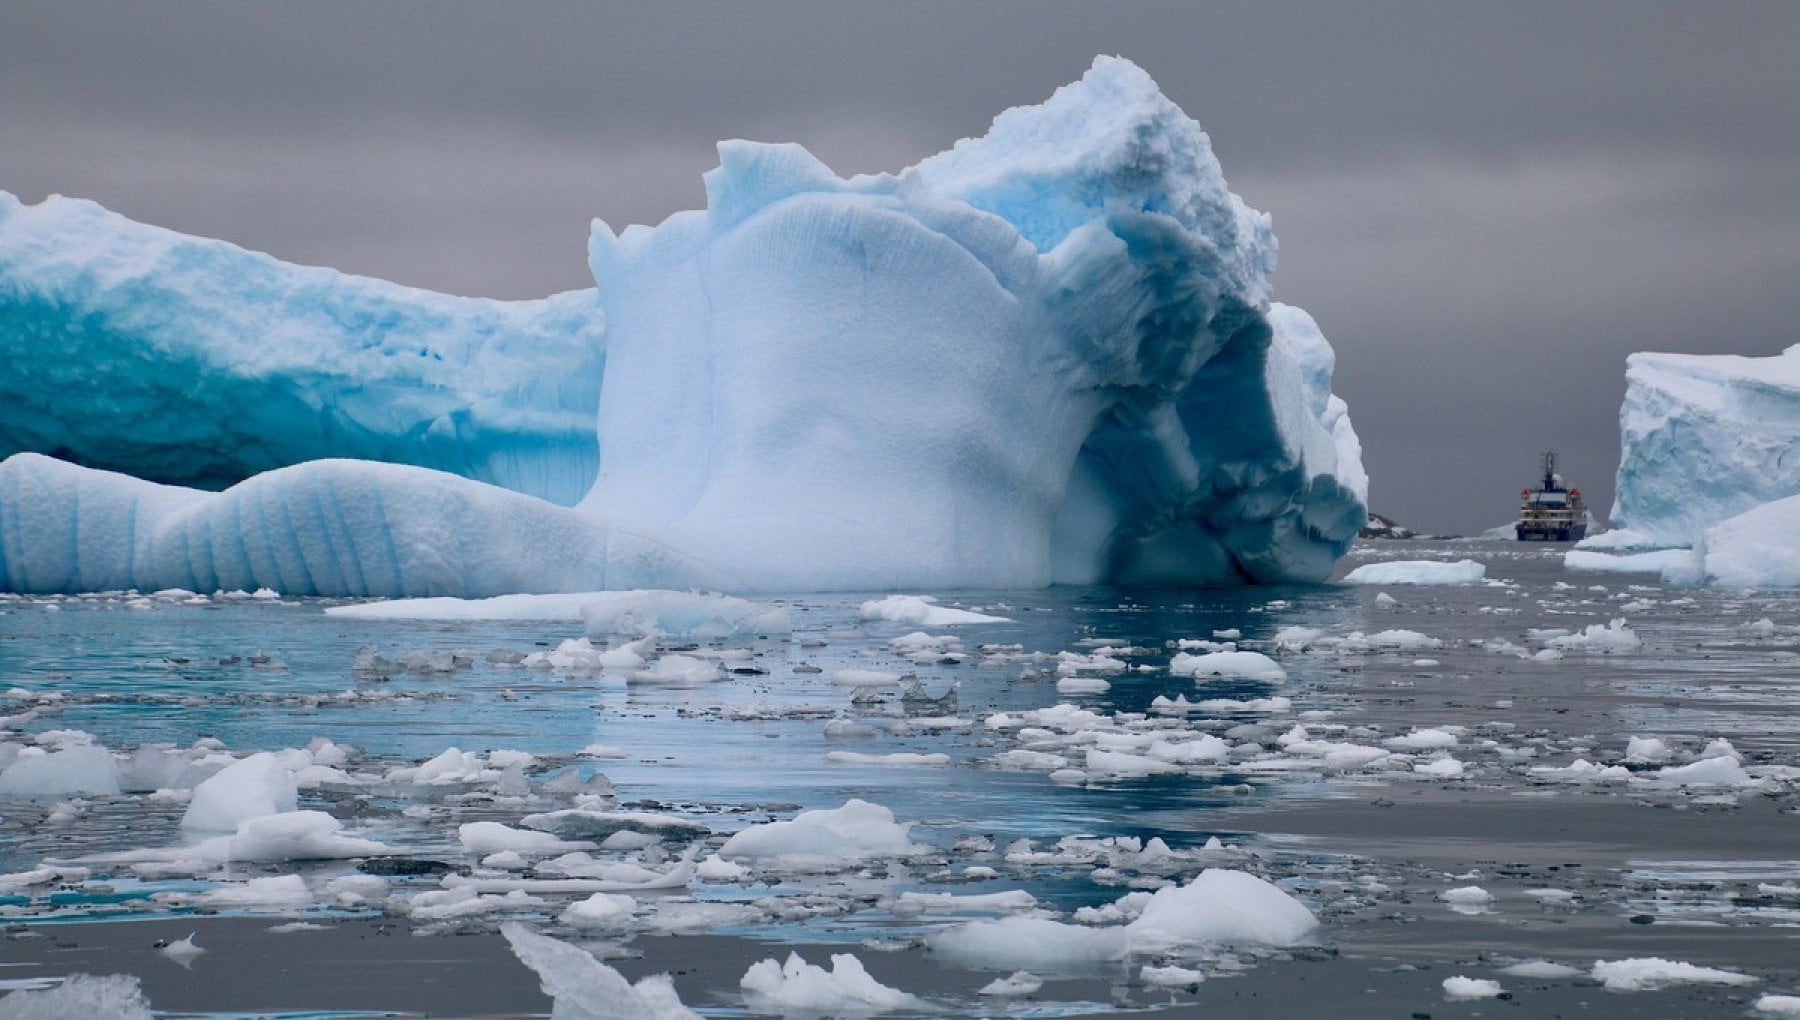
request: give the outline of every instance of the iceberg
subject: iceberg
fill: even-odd
[[[1800,431],[1800,344],[1772,357],[1635,353],[1628,359],[1626,395],[1621,410],[1621,454],[1612,519],[1619,530],[1605,534],[1606,542],[1583,542],[1583,548],[1663,548],[1692,546],[1707,529],[1765,503],[1800,494],[1800,457],[1793,440]]]
[[[1566,556],[1571,569],[1660,570],[1666,583],[1703,583],[1749,587],[1800,587],[1800,455],[1789,459],[1800,424],[1800,344],[1771,357],[1637,353],[1628,359],[1627,392],[1621,411],[1622,451],[1612,518],[1621,528],[1585,542]]]
[[[0,587],[18,591],[270,588],[291,594],[459,597],[650,588],[758,591],[1028,588],[1054,583],[1203,584],[1325,580],[1366,519],[1367,480],[1345,404],[1329,391],[1334,352],[1306,312],[1268,300],[1276,247],[1269,220],[1229,191],[1207,136],[1129,60],[1104,57],[1041,105],[1005,111],[988,132],[898,173],[841,178],[799,145],[725,141],[706,180],[707,207],[618,232],[596,220],[587,255],[598,288],[525,303],[452,298],[308,267],[132,223],[87,202],[0,200],[0,392],[24,410],[0,427],[0,478]]]

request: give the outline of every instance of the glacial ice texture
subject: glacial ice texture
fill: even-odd
[[[323,458],[352,458],[423,466],[488,482],[568,505],[586,493],[597,464],[593,418],[604,362],[604,318],[591,289],[523,303],[461,298],[276,260],[232,245],[135,223],[92,202],[55,196],[32,207],[0,191],[0,392],[8,411],[0,418],[0,455],[31,450],[160,482],[215,488],[276,468]]]
[[[1612,519],[1624,532],[1605,544],[1665,547],[1692,546],[1707,529],[1765,503],[1800,494],[1800,454],[1793,441],[1800,432],[1800,345],[1772,357],[1638,353],[1629,357],[1626,395],[1621,411],[1622,452]]]
[[[512,304],[443,297],[312,269],[130,223],[85,202],[0,200],[0,345],[16,355],[0,386],[27,408],[0,441],[169,481],[239,484],[213,495],[16,456],[0,464],[0,576],[11,589],[270,587],[297,594],[482,596],[512,591],[703,587],[742,591],[1043,586],[1054,581],[1146,584],[1324,580],[1364,520],[1367,482],[1345,406],[1329,392],[1334,353],[1306,313],[1267,300],[1276,249],[1269,221],[1229,192],[1207,137],[1130,61],[1103,58],[1042,105],[1005,111],[988,132],[898,174],[840,178],[799,146],[727,141],[706,180],[707,208],[617,233],[597,221],[588,250],[598,290]]]

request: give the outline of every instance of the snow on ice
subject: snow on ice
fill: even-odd
[[[519,304],[451,298],[311,268],[133,223],[84,201],[0,199],[0,272],[8,321],[1,449],[66,451],[87,464],[137,470],[154,482],[20,454],[0,463],[0,582],[13,591],[272,589],[290,594],[461,596],[660,587],[744,591],[1045,586],[1052,581],[1142,583],[1324,580],[1365,519],[1366,479],[1345,406],[1329,392],[1334,353],[1306,313],[1267,300],[1276,251],[1269,220],[1229,192],[1207,137],[1130,61],[1106,57],[1042,105],[1005,111],[987,133],[899,173],[841,179],[800,146],[722,142],[719,167],[705,175],[707,208],[618,232],[596,223],[588,261],[600,288]],[[92,386],[51,383],[71,363],[96,372]],[[237,483],[219,493],[156,483]],[[71,391],[105,396],[73,410]]]

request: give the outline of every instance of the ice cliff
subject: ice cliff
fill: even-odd
[[[1333,352],[1308,315],[1267,300],[1276,247],[1268,220],[1228,191],[1207,137],[1130,61],[1107,57],[1041,105],[1003,112],[989,132],[897,174],[842,179],[799,146],[727,141],[706,180],[707,208],[616,233],[596,220],[588,256],[599,289],[517,304],[452,298],[310,268],[132,223],[85,202],[0,200],[0,392],[22,410],[0,424],[0,444],[188,484],[245,480],[215,495],[23,455],[0,462],[0,580],[10,589],[273,587],[289,593],[419,595],[691,586],[744,590],[1021,587],[1068,582],[1223,583],[1324,579],[1365,520],[1366,480],[1345,406],[1330,393]]]
[[[453,297],[314,267],[295,266],[227,244],[136,223],[87,201],[55,197],[32,207],[0,191],[0,400],[0,454],[34,450],[167,483],[218,487],[274,468],[323,458],[342,457],[419,465],[470,477],[570,505],[587,492],[597,463],[593,418],[604,360],[603,317],[592,290],[512,303]]]
[[[1692,548],[1695,552],[1664,571],[1666,579],[1756,585],[1800,585],[1800,540],[1788,525],[1795,517],[1790,497],[1800,496],[1800,345],[1771,357],[1637,353],[1628,359],[1626,396],[1621,411],[1622,451],[1612,516],[1619,529],[1583,543],[1584,549]]]

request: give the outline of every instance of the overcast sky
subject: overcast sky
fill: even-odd
[[[526,298],[591,284],[584,255],[589,218],[646,223],[703,203],[700,181],[720,137],[802,142],[841,173],[896,170],[984,128],[1005,107],[1040,101],[1104,52],[1133,58],[1210,134],[1232,187],[1273,218],[1282,249],[1275,296],[1312,311],[1339,354],[1336,390],[1349,401],[1372,479],[1372,508],[1426,530],[1467,533],[1510,520],[1541,449],[1558,449],[1567,474],[1604,510],[1610,504],[1625,356],[1633,350],[1773,354],[1800,337],[1800,4],[1792,3],[983,3],[475,4],[453,3],[91,3],[0,0],[0,187],[33,202],[52,192],[92,198],[136,219],[317,264],[463,294]]]

